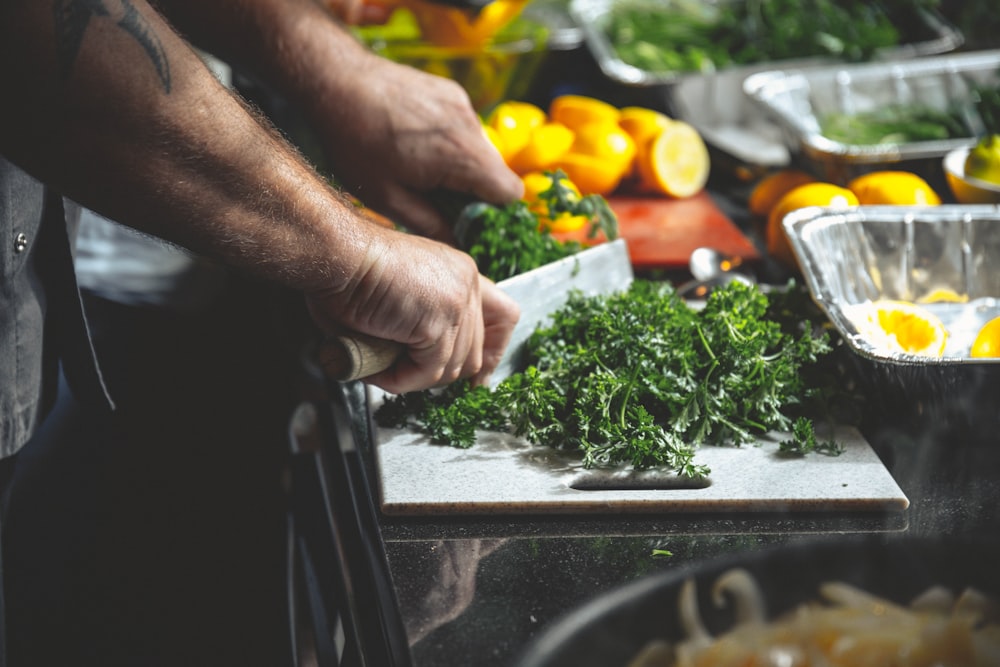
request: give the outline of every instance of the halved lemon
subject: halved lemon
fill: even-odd
[[[706,144],[696,129],[688,123],[681,121],[673,121],[659,132],[638,151],[636,157],[636,170],[639,176],[641,188],[676,198],[692,197],[706,186],[710,170],[710,159]]]
[[[890,353],[902,353],[930,357],[942,357],[948,337],[947,328],[936,315],[920,305],[906,301],[883,299],[845,308],[845,312],[854,323],[860,333],[875,347]]]
[[[976,358],[985,358],[1000,357],[1000,317],[997,317],[985,323],[978,333],[970,349],[970,356]]]

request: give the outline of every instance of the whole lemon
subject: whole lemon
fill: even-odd
[[[624,170],[618,166],[611,164],[606,160],[595,156],[570,150],[562,155],[556,162],[555,167],[562,170],[583,195],[596,195],[606,196],[610,194],[618,187],[624,175]]]
[[[508,160],[508,165],[517,173],[522,175],[532,172],[548,170],[563,153],[567,152],[574,143],[575,133],[567,127],[559,123],[547,121],[531,130],[526,145]]]
[[[622,129],[626,131],[632,138],[637,146],[646,143],[662,130],[670,125],[673,121],[670,117],[659,111],[645,107],[629,106],[621,109],[618,122]]]
[[[818,180],[810,174],[801,170],[792,168],[786,168],[770,174],[762,178],[754,187],[748,199],[748,206],[751,213],[765,219],[773,208],[782,197],[794,188]]]
[[[546,112],[532,103],[510,100],[501,103],[495,108],[486,120],[485,124],[493,129],[498,136],[497,145],[508,164],[529,142],[533,130],[546,122]]]
[[[605,196],[614,191],[631,168],[636,149],[634,142],[630,135],[616,123],[604,121],[595,121],[578,125],[572,147],[556,160],[553,166],[563,170],[584,195],[596,194]]]
[[[790,268],[797,268],[797,263],[782,223],[786,215],[798,209],[813,206],[840,208],[846,208],[860,205],[857,196],[849,189],[825,182],[813,182],[796,187],[781,197],[769,214],[766,238],[768,253],[775,259]]]
[[[631,136],[616,123],[597,121],[578,126],[572,146],[572,151],[597,158],[605,162],[606,168],[624,173],[630,167],[636,152],[636,145]]]
[[[540,194],[553,187],[553,178],[551,174],[536,171],[525,174],[522,178],[525,188],[523,200],[528,204],[530,210],[538,217],[540,229],[555,233],[570,232],[578,230],[590,221],[587,215],[574,215],[568,211],[552,215],[549,209],[548,202],[541,198]],[[574,183],[566,178],[562,178],[559,183],[568,190],[567,197],[568,201],[578,201],[581,197],[580,191]]]
[[[856,194],[860,205],[906,205],[935,206],[941,204],[940,197],[923,178],[914,173],[905,171],[886,170],[872,172],[856,177],[848,183],[847,188]]]
[[[553,187],[553,178],[550,173],[532,172],[521,177],[524,187],[523,201],[529,204],[529,209],[541,216],[548,216],[548,205],[539,195]],[[560,180],[562,186],[570,191],[567,197],[571,200],[578,200],[581,196],[579,188],[567,177]]]
[[[996,317],[987,322],[979,331],[970,349],[970,356],[974,358],[979,358],[1000,357],[1000,317]]]
[[[585,124],[599,122],[618,123],[620,116],[620,111],[616,106],[599,99],[584,95],[564,94],[556,97],[549,103],[549,118],[553,121],[561,123],[575,131]]]

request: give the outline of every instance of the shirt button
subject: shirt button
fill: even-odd
[[[15,237],[14,242],[14,246],[15,252],[19,253],[24,251],[27,247],[28,243],[28,238],[26,234],[22,233],[18,233]]]

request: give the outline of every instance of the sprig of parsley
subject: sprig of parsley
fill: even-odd
[[[550,325],[537,329],[527,343],[529,365],[523,372],[510,375],[493,390],[456,383],[442,391],[391,397],[375,415],[379,424],[421,428],[436,441],[462,447],[474,445],[476,428],[510,432],[535,444],[580,452],[584,467],[629,463],[637,469],[662,467],[691,478],[702,478],[710,471],[693,460],[700,445],[741,445],[770,430],[792,431],[792,440],[803,452],[816,448],[812,423],[794,412],[816,391],[805,383],[803,369],[831,351],[826,331],[806,324],[798,326],[776,318],[788,303],[782,296],[772,299],[755,287],[735,282],[710,294],[704,309],[696,310],[683,301],[669,284],[636,280],[628,290],[610,295],[586,296],[576,292],[553,317]]]
[[[814,451],[820,453],[833,456],[839,456],[844,450],[841,444],[832,439],[819,442],[811,422],[802,416],[794,421],[792,431],[793,437],[779,443],[779,452],[791,456],[803,456]]]

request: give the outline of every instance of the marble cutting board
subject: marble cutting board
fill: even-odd
[[[841,427],[832,434],[846,449],[840,456],[811,455],[791,458],[777,454],[781,433],[741,447],[701,447],[695,460],[712,468],[707,483],[696,485],[675,476],[652,471],[637,473],[626,467],[610,470],[585,470],[575,454],[537,446],[506,434],[483,432],[470,450],[432,444],[427,436],[411,430],[376,428],[374,434],[381,508],[385,514],[403,516],[598,513],[749,512],[811,511],[816,512],[902,511],[910,505],[907,498],[864,437],[855,428]],[[371,410],[375,410],[383,398],[379,391],[370,392]]]

